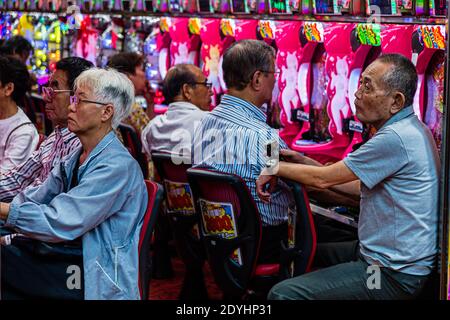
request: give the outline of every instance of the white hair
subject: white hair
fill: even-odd
[[[114,108],[114,112],[111,125],[113,129],[117,128],[122,120],[130,114],[132,106],[134,103],[134,86],[127,76],[113,69],[109,69],[91,68],[81,73],[76,79],[74,84],[75,90],[81,87],[88,88],[92,90],[93,97],[96,101],[104,103],[111,103]]]

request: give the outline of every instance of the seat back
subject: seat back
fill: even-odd
[[[199,216],[195,210],[193,198],[186,172],[191,166],[188,161],[182,159],[172,155],[163,153],[152,152],[152,160],[157,173],[164,188],[164,195],[166,203],[168,217],[173,229],[177,250],[184,263],[189,267],[196,267],[201,268],[205,259],[205,254],[199,231]]]
[[[281,254],[280,269],[280,278],[287,278],[293,276],[298,276],[310,271],[313,261],[316,249],[316,232],[307,194],[301,184],[290,180],[284,180],[290,188],[294,197],[296,208],[296,212],[289,212],[288,219],[288,243],[282,245],[283,249]]]
[[[130,153],[136,160],[139,164],[143,173],[144,178],[148,178],[148,163],[147,159],[145,155],[142,151],[142,144],[139,136],[135,129],[132,126],[122,123],[118,127],[123,138],[124,145],[128,149]]]
[[[201,215],[201,226],[202,238],[206,248],[209,263],[216,282],[226,296],[239,298],[243,296],[255,271],[261,238],[261,231],[262,225],[259,212],[249,190],[244,181],[238,176],[205,169],[192,168],[187,170],[188,180],[194,196],[196,209]]]
[[[163,187],[156,183],[145,179],[148,195],[148,203],[146,212],[145,212],[143,224],[140,232],[139,247],[139,285],[142,300],[148,300],[149,295],[151,272],[151,259],[150,248],[153,231],[163,197]]]

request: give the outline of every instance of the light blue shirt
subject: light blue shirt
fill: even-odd
[[[263,203],[258,196],[256,190],[256,181],[267,162],[271,158],[267,154],[267,143],[274,142],[276,146],[273,151],[278,155],[279,148],[287,149],[287,145],[280,138],[278,132],[269,126],[266,122],[266,114],[251,103],[231,95],[225,94],[216,108],[204,117],[200,125],[195,132],[193,146],[193,166],[198,167],[209,167],[221,172],[230,173],[240,176],[245,182],[252,195],[261,215],[261,219],[264,226],[275,226],[287,222],[287,214],[290,205],[295,205],[291,192],[285,183],[279,180],[277,187],[271,195],[271,200],[269,204]]]
[[[358,230],[361,253],[369,264],[375,264],[408,274],[417,275],[426,275],[430,273],[434,264],[438,246],[438,207],[440,163],[436,146],[430,131],[415,115],[412,107],[406,107],[395,115],[377,132],[375,136],[357,150],[349,155],[344,161],[347,166],[361,181],[361,210]]]
[[[111,131],[101,140],[78,170],[78,185],[68,191],[69,183],[72,179],[73,170],[82,151],[80,148],[53,169],[50,175],[41,186],[28,188],[13,199],[6,225],[15,228],[25,235],[42,241],[51,242],[69,241],[82,237],[85,299],[139,299],[138,278],[138,250],[139,236],[148,200],[144,179],[140,167],[117,138]]]

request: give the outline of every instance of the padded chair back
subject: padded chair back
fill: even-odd
[[[151,273],[151,265],[152,267],[151,259],[150,248],[153,231],[163,197],[163,188],[158,184],[145,179],[145,181],[148,193],[148,203],[146,212],[145,212],[143,224],[140,232],[139,247],[139,285],[142,300],[148,300],[149,296]]]
[[[209,263],[216,282],[227,297],[240,298],[245,294],[255,270],[261,239],[261,232],[262,224],[257,207],[244,181],[238,176],[205,169],[192,168],[187,170],[188,180],[193,192],[197,212],[201,213],[201,229]]]
[[[130,153],[136,160],[139,164],[143,173],[145,179],[148,177],[148,163],[147,159],[145,155],[142,151],[142,144],[139,136],[135,129],[131,126],[123,123],[121,123],[118,128],[123,138],[124,145],[127,147]]]
[[[198,224],[199,224],[199,216],[195,211],[190,185],[189,185],[186,172],[191,166],[190,164],[182,163],[181,159],[169,154],[164,153],[152,152],[152,160],[157,173],[164,188],[164,192],[169,219],[173,228],[177,249],[184,263],[188,266],[202,266],[205,256],[203,245],[200,239]]]
[[[311,210],[309,204],[309,200],[306,192],[302,185],[296,182],[289,180],[284,180],[290,188],[295,199],[296,211],[294,214],[289,213],[289,221],[288,244],[282,243],[283,250],[281,254],[280,269],[280,279],[301,275],[310,271],[313,261],[316,249],[316,235],[314,223]]]

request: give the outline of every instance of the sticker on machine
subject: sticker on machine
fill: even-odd
[[[195,212],[192,193],[189,184],[187,183],[176,182],[165,179],[164,181],[167,198],[168,206],[168,213],[175,213],[185,215],[193,215]]]
[[[203,231],[205,235],[213,235],[218,236],[224,239],[231,239],[236,238],[238,234],[235,216],[233,210],[232,204],[207,201],[203,199],[199,199],[199,202],[201,210],[204,229]],[[240,249],[236,249],[233,253],[231,259],[239,265],[242,265],[242,258]]]

